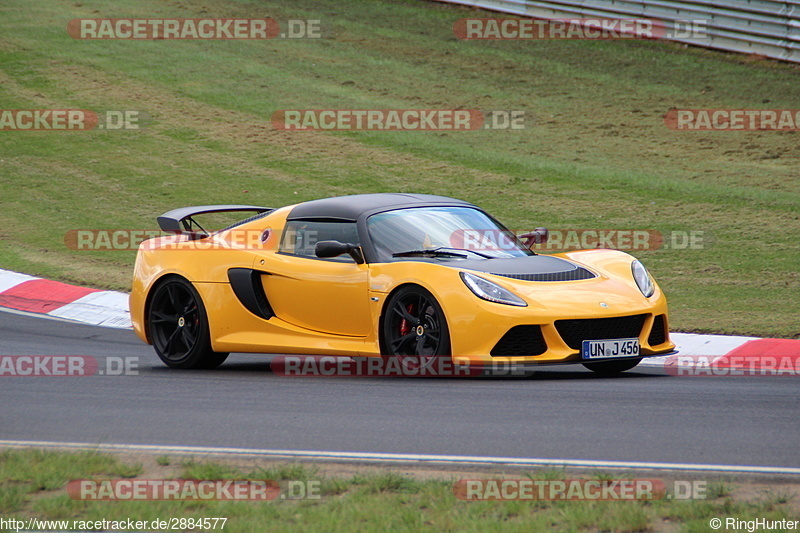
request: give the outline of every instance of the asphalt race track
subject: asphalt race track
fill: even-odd
[[[102,369],[107,357],[138,357],[138,375],[119,376],[97,375],[86,377],[1,377],[0,439],[9,440],[209,446],[245,448],[549,458],[800,467],[800,387],[794,377],[673,377],[650,367],[615,378],[600,378],[578,366],[550,368],[525,379],[495,379],[280,377],[270,372],[269,355],[232,355],[224,365],[214,371],[183,371],[164,368],[150,347],[143,344],[130,332],[0,312],[0,355],[81,355],[97,357]]]

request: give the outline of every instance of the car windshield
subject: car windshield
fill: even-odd
[[[424,207],[401,209],[375,214],[368,218],[367,225],[371,242],[381,262],[400,257],[436,257],[443,260],[520,257],[534,254],[508,230],[478,209],[466,207]]]

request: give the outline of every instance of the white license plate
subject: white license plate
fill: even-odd
[[[602,359],[611,358],[638,357],[640,352],[640,347],[638,338],[629,338],[627,339],[589,340],[583,340],[581,353],[582,359]]]

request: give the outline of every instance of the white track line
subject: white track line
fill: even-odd
[[[467,456],[377,453],[361,452],[284,450],[212,447],[124,444],[101,444],[66,442],[0,440],[0,447],[34,447],[89,450],[113,452],[127,451],[134,452],[192,454],[231,455],[318,459],[377,462],[410,462],[487,465],[536,466],[565,466],[569,467],[692,471],[707,471],[733,473],[774,474],[800,475],[800,467],[760,466],[678,463],[611,461],[567,459]]]
[[[5,313],[15,314],[23,316],[35,318],[39,318],[80,325],[87,325],[83,322],[62,318],[55,316],[47,314],[24,311],[6,307],[0,306],[0,312]]]

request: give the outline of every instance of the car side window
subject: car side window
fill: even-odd
[[[317,259],[315,252],[316,243],[320,241],[334,240],[344,243],[359,244],[356,222],[333,222],[303,221],[288,221],[284,231],[279,250],[280,252],[302,257]],[[326,259],[342,262],[355,262],[350,255],[345,254],[334,258]]]

